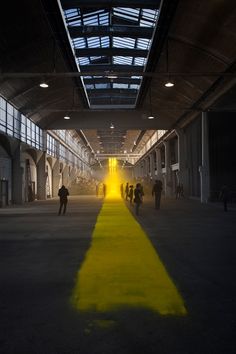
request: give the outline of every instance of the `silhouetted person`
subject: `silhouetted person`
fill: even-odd
[[[180,184],[180,195],[183,199],[184,197],[184,189],[183,184]]]
[[[123,182],[120,186],[120,189],[121,197],[124,198],[124,189]]]
[[[125,188],[125,200],[127,201],[128,200],[129,190],[129,184],[127,181]]]
[[[60,206],[59,210],[58,215],[60,215],[62,210],[62,207],[64,207],[63,210],[63,216],[66,212],[67,203],[68,201],[67,196],[69,196],[69,193],[67,187],[66,189],[64,185],[61,185],[63,186],[59,189],[58,194],[59,198],[60,196]]]
[[[104,197],[105,199],[106,195],[107,188],[105,183],[103,183],[103,192]]]
[[[180,198],[181,190],[180,184],[179,183],[176,187],[176,199],[179,199]]]
[[[142,198],[144,195],[144,191],[143,186],[144,185],[140,184],[141,196]]]
[[[156,180],[152,190],[152,196],[155,196],[155,209],[160,209],[160,205],[162,189],[162,182],[160,180]]]
[[[222,200],[224,208],[224,211],[227,212],[228,210],[228,205],[227,205],[230,198],[230,193],[228,187],[225,185],[223,185],[220,192],[220,200]]]
[[[99,192],[99,183],[97,183],[96,186],[96,195],[98,198]]]
[[[142,190],[141,185],[142,184],[138,183],[137,182],[136,187],[134,191],[134,202],[136,205],[135,211],[136,215],[139,215],[139,210],[140,206],[142,203]]]
[[[129,190],[129,197],[130,203],[132,206],[134,193],[134,189],[133,185],[130,185]]]

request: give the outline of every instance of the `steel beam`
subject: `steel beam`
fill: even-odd
[[[45,78],[68,78],[88,76],[100,76],[107,77],[111,75],[119,77],[135,76],[150,77],[154,78],[163,77],[190,77],[218,77],[220,76],[225,77],[232,78],[236,77],[236,72],[170,72],[172,73],[164,72],[151,72],[153,71],[143,72],[144,67],[140,66],[118,65],[85,65],[81,67],[82,72],[42,72],[38,73],[32,72],[0,72],[0,79],[10,79],[27,78],[25,79],[38,78],[40,79]]]
[[[116,36],[120,37],[139,38],[144,38],[151,39],[153,34],[153,29],[149,27],[144,27],[124,26],[115,25],[111,26],[69,26],[68,28],[71,38],[87,37],[102,36]]]
[[[101,77],[103,78],[98,78],[90,79],[84,78],[83,80],[85,84],[100,84],[113,83],[130,84],[141,84],[141,79],[132,79],[128,77],[118,78],[113,78]]]
[[[94,73],[90,75],[95,75],[94,72],[95,72],[99,73],[96,75],[102,75],[106,76],[112,73],[118,76],[121,76],[117,73],[121,72],[124,76],[125,75],[126,72],[130,73],[126,75],[134,75],[137,76],[144,71],[144,66],[122,65],[117,64],[111,65],[104,64],[106,65],[101,64],[95,65],[97,64],[93,64],[91,65],[86,65],[80,66],[81,72],[82,74],[87,76],[88,75],[84,72],[89,72]]]
[[[85,48],[81,49],[75,49],[75,53],[76,57],[80,57],[101,56],[110,56],[108,57],[115,56],[120,56],[139,57],[146,58],[148,54],[148,50],[138,49],[117,48]]]
[[[158,9],[160,6],[161,0],[137,0],[133,1],[127,0],[108,0],[110,1],[104,0],[61,0],[61,4],[63,9],[65,10],[77,8],[102,8],[123,7],[132,7],[141,8]]]
[[[127,97],[136,97],[138,90],[132,89],[120,89],[116,88],[118,89],[91,89],[87,90],[88,95],[91,97],[103,97],[108,95],[112,96],[117,95],[123,97],[124,95]]]

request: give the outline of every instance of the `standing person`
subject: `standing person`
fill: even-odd
[[[183,184],[180,184],[180,195],[183,199],[184,197],[184,189]]]
[[[59,198],[60,196],[60,205],[58,215],[60,215],[62,210],[62,207],[64,207],[63,210],[63,215],[65,215],[66,211],[67,203],[68,201],[67,196],[69,196],[69,193],[67,187],[66,189],[64,185],[61,185],[63,186],[59,189],[58,194]]]
[[[130,203],[132,206],[133,201],[134,189],[133,185],[130,185],[129,194]]]
[[[129,184],[127,181],[125,188],[125,200],[127,201],[128,200],[129,190]]]
[[[162,182],[160,180],[156,180],[152,190],[152,196],[155,196],[155,209],[160,209],[161,194],[162,190]]]
[[[142,192],[141,185],[142,184],[138,183],[137,182],[136,187],[134,191],[134,202],[136,205],[135,211],[136,215],[139,215],[139,210],[140,206],[142,203]]]
[[[176,199],[179,199],[181,194],[181,187],[179,183],[176,187]]]
[[[120,191],[122,199],[124,198],[124,190],[123,183],[121,183],[120,187]]]
[[[107,184],[103,183],[103,194],[105,199],[106,195],[106,189],[107,191],[106,185]]]
[[[220,200],[224,201],[223,202],[224,210],[226,213],[228,210],[228,204],[227,206],[229,199],[230,195],[228,187],[225,185],[223,185],[220,192]]]

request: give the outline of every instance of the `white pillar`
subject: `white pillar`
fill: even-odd
[[[53,197],[57,197],[58,196],[58,192],[59,188],[61,175],[60,172],[60,163],[58,159],[57,159],[53,167],[52,172],[52,195]]]
[[[46,200],[46,181],[47,177],[46,170],[46,152],[43,152],[37,164],[37,199],[40,200]]]
[[[208,119],[207,114],[206,112],[202,112],[202,164],[199,168],[200,175],[201,191],[201,203],[207,203],[209,199],[210,195],[210,190],[209,169],[209,149],[208,128]]]

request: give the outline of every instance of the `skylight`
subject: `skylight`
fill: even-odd
[[[159,15],[159,9],[139,8],[135,6],[135,1],[130,0],[130,5],[134,4],[134,7],[111,7],[106,8],[86,7],[84,3],[82,7],[74,8],[68,9],[68,4],[65,0],[61,0],[62,6],[65,3],[64,17],[76,58],[78,70],[85,74],[81,78],[88,102],[90,108],[101,106],[109,108],[124,104],[127,109],[127,103],[131,108],[135,108],[138,95],[142,82],[142,75],[135,75],[139,72],[144,72],[148,61],[148,56],[152,43],[152,39]],[[90,75],[93,71],[95,75]]]

